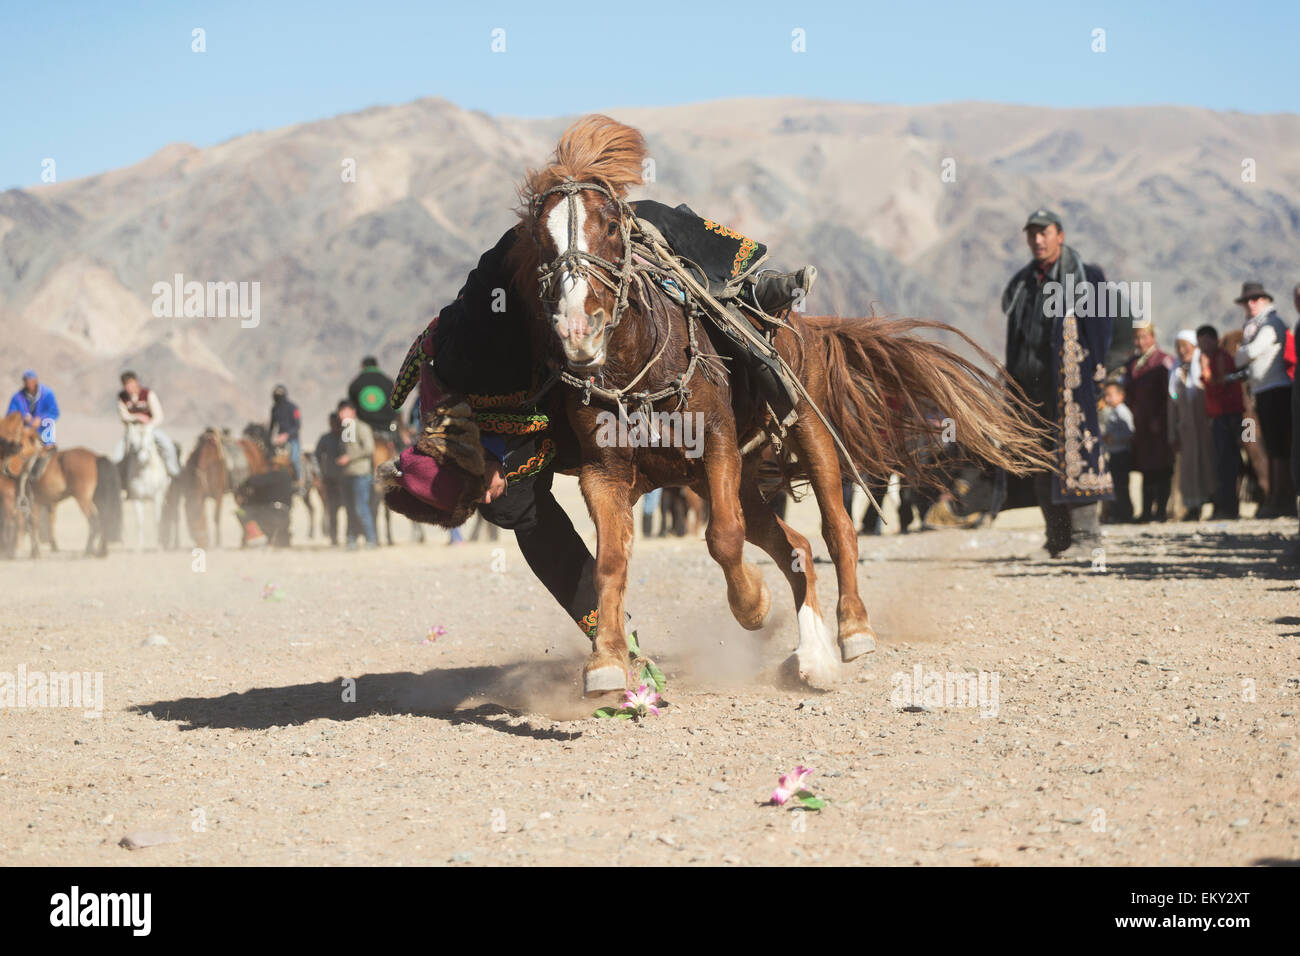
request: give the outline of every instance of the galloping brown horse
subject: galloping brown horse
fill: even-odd
[[[830,432],[806,397],[797,405],[798,419],[783,440],[785,481],[810,481],[821,511],[823,535],[836,568],[838,583],[838,655],[818,604],[809,541],[778,518],[760,495],[758,477],[764,409],[751,388],[732,388],[732,379],[712,371],[723,364],[697,313],[664,290],[650,245],[634,245],[641,230],[625,200],[628,188],[641,182],[646,147],[639,132],[602,116],[581,119],[564,133],[551,164],[529,174],[523,186],[518,240],[512,250],[516,287],[528,295],[533,315],[533,356],[583,381],[581,387],[556,390],[548,397],[553,419],[570,424],[580,454],[579,485],[597,529],[596,583],[599,605],[594,649],[584,667],[584,691],[590,695],[624,687],[629,677],[623,603],[637,498],[655,487],[690,486],[709,502],[707,549],[723,570],[732,615],[748,630],[761,628],[770,606],[769,592],[757,567],[743,559],[746,539],[770,554],[792,588],[800,632],[794,658],[802,678],[820,683],[836,679],[840,657],[847,661],[875,649],[875,637],[856,580],[857,536],[841,497],[841,462]],[[938,411],[971,455],[1018,473],[1049,466],[1027,408],[994,377],[950,350],[915,334],[919,331],[949,331],[996,364],[959,331],[932,321],[806,317],[791,313],[773,341],[812,399],[827,415],[863,474],[879,478],[920,468],[920,452],[941,439],[927,412]],[[688,458],[684,447],[610,441],[609,421],[616,404],[592,395],[588,385],[619,393],[636,383],[626,403],[651,410],[659,423],[684,429],[687,415],[703,435],[703,455]]]

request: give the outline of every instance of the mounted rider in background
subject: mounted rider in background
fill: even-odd
[[[117,407],[120,420],[126,425],[134,423],[153,424],[152,436],[170,478],[177,478],[181,472],[176,446],[167,434],[160,427],[164,419],[161,403],[157,392],[142,385],[134,371],[124,371],[121,376],[122,390],[117,397]],[[122,467],[125,455],[126,439],[124,434],[109,457],[112,462]]]
[[[299,480],[302,475],[300,433],[301,413],[297,405],[289,400],[286,387],[280,383],[273,390],[273,404],[270,414],[268,433],[272,455],[280,446],[286,446],[289,455],[294,481]]]
[[[28,370],[23,373],[23,386],[12,396],[6,413],[18,412],[22,415],[24,426],[36,429],[39,439],[43,445],[55,445],[55,423],[59,417],[60,412],[54,392],[47,386],[40,383],[37,374],[34,370]]]
[[[55,444],[55,425],[60,412],[53,390],[39,382],[37,374],[33,369],[23,372],[23,385],[11,398],[6,415],[16,412],[21,415],[23,427],[34,429],[41,448],[41,453],[34,456],[31,462],[29,471],[24,481],[24,486],[39,479],[52,455]]]

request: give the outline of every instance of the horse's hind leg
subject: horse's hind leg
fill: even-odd
[[[800,453],[807,466],[821,514],[823,537],[836,568],[839,596],[837,611],[840,650],[844,661],[849,661],[876,649],[876,639],[859,592],[857,577],[857,538],[852,519],[844,508],[841,472],[836,448],[829,432],[814,412],[804,407],[794,428]]]
[[[39,558],[40,552],[37,529],[38,523],[38,506],[33,503],[23,522],[27,527],[31,538],[30,555],[33,558]]]
[[[741,502],[745,517],[747,539],[770,555],[791,586],[797,615],[799,638],[793,657],[801,679],[818,684],[832,683],[838,678],[839,662],[833,639],[822,615],[816,593],[816,578],[810,544],[804,536],[781,520],[761,496],[755,474],[747,469],[741,488]]]
[[[584,471],[580,477],[580,486],[597,531],[597,548],[594,581],[598,599],[597,629],[592,652],[583,669],[584,695],[595,695],[627,688],[629,651],[624,628],[624,600],[627,582],[629,557],[634,534],[633,503],[628,494],[629,483],[616,481],[592,471]]]
[[[721,567],[727,582],[727,598],[734,617],[747,630],[756,630],[761,627],[770,607],[770,594],[759,569],[743,559],[743,548],[746,537],[745,521],[740,504],[741,462],[739,451],[734,441],[712,439],[706,448],[704,460],[710,509],[705,537],[710,554]]]
[[[85,552],[87,556],[96,555],[101,557],[107,554],[106,541],[98,511],[91,498],[79,493],[76,500],[88,524],[88,536]]]

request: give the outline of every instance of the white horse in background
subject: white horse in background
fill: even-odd
[[[125,450],[126,478],[125,482],[126,500],[135,502],[136,520],[138,532],[138,551],[143,551],[145,546],[144,517],[146,503],[152,502],[155,536],[159,534],[163,503],[170,480],[162,457],[154,438],[154,427],[151,423],[131,422],[126,425]]]

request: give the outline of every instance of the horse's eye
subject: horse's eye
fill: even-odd
[[[620,227],[620,223],[616,220],[612,220],[607,227],[607,236],[612,238],[618,234]]]

